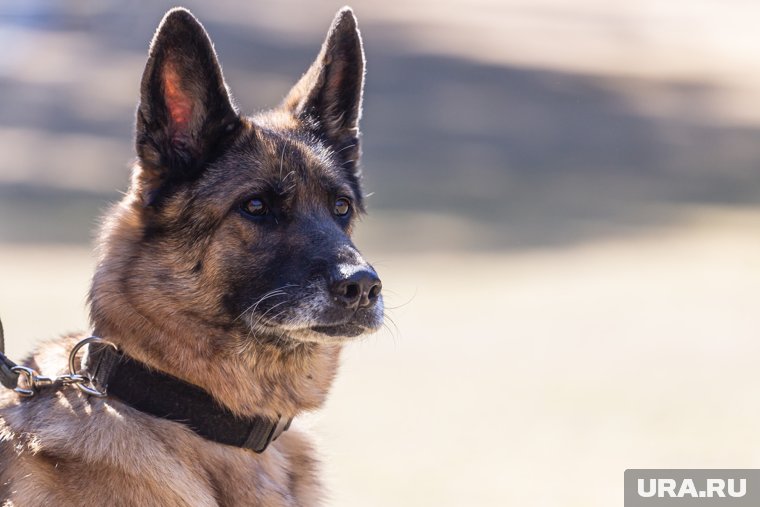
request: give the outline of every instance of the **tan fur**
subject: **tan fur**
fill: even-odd
[[[245,198],[253,180],[278,177],[302,213],[333,223],[333,217],[326,210],[320,181],[340,181],[341,170],[334,151],[304,135],[300,107],[324,79],[319,69],[336,57],[325,49],[343,30],[356,41],[348,50],[360,55],[356,103],[360,103],[363,56],[352,13],[342,10],[316,62],[280,109],[242,120],[234,146],[235,160],[212,165],[198,184],[180,188],[166,197],[158,213],[149,203],[151,191],[161,184],[162,172],[152,151],[144,149],[133,172],[129,193],[109,212],[101,230],[98,263],[90,295],[92,330],[141,362],[203,388],[224,406],[240,416],[294,417],[322,406],[335,375],[343,339],[321,339],[307,326],[324,297],[298,301],[305,320],[282,321],[283,340],[256,340],[258,321],[243,325],[226,317],[223,302],[236,271],[256,272],[257,259],[250,256],[250,246],[265,241],[258,231],[229,207]],[[32,398],[21,398],[11,391],[0,392],[0,502],[7,506],[70,506],[95,505],[132,506],[319,506],[322,500],[314,452],[307,438],[295,427],[284,433],[261,454],[204,440],[183,425],[144,414],[112,398],[89,397],[70,387],[57,390],[43,389]],[[41,345],[25,363],[47,377],[65,373],[69,351],[84,335],[72,335]],[[164,88],[176,128],[186,125],[194,107],[176,84],[178,76],[170,66]],[[357,135],[358,110],[348,119],[327,118],[330,142]],[[309,232],[284,236],[285,244],[302,249],[313,240]],[[169,231],[147,242],[148,225]],[[345,184],[338,191],[360,202],[360,194]],[[343,156],[353,163],[358,156],[358,140]],[[344,76],[347,70],[337,65],[331,75]],[[362,261],[352,246],[345,254]],[[246,155],[252,142],[256,147],[256,156]]]

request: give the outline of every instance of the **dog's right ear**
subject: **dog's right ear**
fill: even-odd
[[[168,183],[194,177],[214,155],[240,124],[240,119],[230,99],[212,43],[200,22],[187,10],[175,7],[165,15],[151,43],[148,59],[141,83],[141,91],[136,124],[136,148],[140,163],[138,177],[139,193],[145,205],[150,205],[163,186]]]

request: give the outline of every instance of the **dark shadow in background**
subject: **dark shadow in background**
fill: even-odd
[[[486,232],[473,248],[518,248],[567,244],[677,220],[680,204],[760,204],[760,129],[711,126],[689,115],[653,115],[641,112],[626,93],[618,92],[612,79],[543,70],[495,66],[461,59],[396,52],[394,26],[362,24],[369,61],[364,120],[366,184],[371,210],[452,215],[476,224]],[[320,41],[301,44],[242,26],[207,23],[224,65],[227,78],[244,112],[276,104],[287,90],[271,83],[294,82],[315,55]],[[97,215],[118,195],[44,187],[28,181],[0,186],[0,242],[81,242],[89,240]],[[80,115],[75,98],[82,90],[69,97],[57,84],[31,87],[8,76],[0,81],[0,125],[57,132],[90,134],[117,139],[125,148],[102,173],[117,188],[125,188],[128,176],[124,165],[131,153],[133,110],[106,111],[98,118]],[[93,24],[83,32],[102,48],[144,54],[155,22],[141,20],[137,34],[132,29],[136,20]],[[667,96],[681,104],[697,106],[715,90],[698,83],[658,83],[641,80],[625,82],[640,95]],[[426,230],[410,240],[409,247],[445,247],[448,231]],[[82,31],[82,27],[73,22],[50,29]],[[140,69],[134,69],[135,100]],[[79,83],[80,87],[99,85],[95,83]]]

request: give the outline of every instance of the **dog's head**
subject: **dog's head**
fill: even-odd
[[[186,10],[174,9],[165,16],[153,40],[142,81],[136,131],[138,161],[122,211],[107,226],[104,259],[119,257],[119,288],[142,316],[159,324],[165,319],[180,319],[244,334],[255,340],[330,342],[376,330],[382,324],[383,308],[380,279],[351,241],[351,231],[364,206],[359,171],[359,130],[364,72],[364,51],[353,13],[345,8],[338,13],[316,60],[277,109],[252,117],[241,116],[233,105],[211,42],[201,24]],[[129,252],[115,250],[108,242],[115,237],[126,238]]]

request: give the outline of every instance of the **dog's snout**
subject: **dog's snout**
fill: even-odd
[[[381,292],[382,284],[376,272],[370,268],[363,268],[353,272],[350,276],[339,278],[333,282],[330,289],[332,295],[335,300],[349,308],[353,309],[370,307],[376,302]]]

